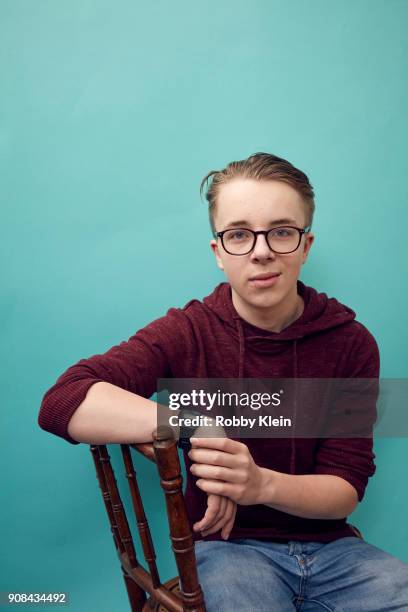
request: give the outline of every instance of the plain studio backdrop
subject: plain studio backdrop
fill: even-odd
[[[72,612],[127,610],[127,597],[87,444],[74,446],[39,429],[37,417],[42,396],[68,366],[119,343],[172,306],[182,306],[193,297],[202,298],[224,279],[209,249],[210,234],[206,208],[199,195],[200,180],[208,171],[263,150],[284,157],[307,173],[316,192],[315,242],[300,279],[350,306],[377,339],[381,351],[381,377],[407,377],[407,155],[407,36],[408,2],[396,0],[277,0],[188,2],[80,0],[0,0],[1,309],[1,355],[2,561],[0,590],[69,592]],[[365,539],[408,562],[406,463],[408,441],[402,438],[375,440],[377,472],[369,482],[364,501],[349,519],[361,529]],[[175,575],[161,489],[153,482],[154,466],[135,456],[164,580]],[[112,452],[114,465],[119,465],[117,449]]]

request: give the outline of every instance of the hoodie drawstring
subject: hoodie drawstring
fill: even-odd
[[[239,351],[238,374],[239,379],[243,378],[244,367],[245,345],[245,339],[242,324],[239,318],[236,318],[239,338]]]
[[[297,399],[298,389],[297,380],[298,376],[297,357],[297,339],[295,339],[293,345],[293,353],[294,367],[293,376],[295,388],[294,391],[294,404],[293,427],[291,441],[291,446],[290,469],[290,474],[295,474],[296,455],[295,434],[296,425],[297,407]]]

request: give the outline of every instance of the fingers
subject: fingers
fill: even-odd
[[[190,468],[190,472],[196,476],[202,478],[220,480],[227,482],[236,483],[242,483],[245,479],[245,474],[238,469],[234,469],[223,467],[211,465],[201,464],[193,464]]]
[[[210,528],[206,530],[202,531],[203,538],[210,534],[214,533],[218,531],[223,527],[225,518],[223,516],[222,518]]]
[[[196,481],[196,485],[202,490],[206,492],[208,495],[213,494],[228,497],[234,501],[236,501],[237,497],[241,493],[242,487],[241,485],[233,484],[222,481],[215,480],[204,478],[206,479],[200,479]]]
[[[231,500],[228,500],[229,502],[227,510],[225,516],[226,521],[223,527],[222,526],[221,536],[224,540],[228,539],[235,521],[236,511],[237,511],[237,507],[236,503]]]
[[[192,448],[188,453],[188,455],[192,461],[199,463],[216,465],[231,468],[236,468],[241,466],[242,460],[239,455],[229,453],[214,449],[202,448]]]
[[[236,510],[236,504],[229,499],[227,502],[227,509],[223,517],[220,518],[214,525],[207,529],[202,532],[202,534],[204,537],[221,529],[221,535],[224,540],[228,538],[232,529],[235,518]]]
[[[244,445],[243,443],[233,440],[229,438],[194,438],[194,437],[190,439],[193,448],[197,448],[201,447],[221,450],[227,453],[235,454],[241,452]]]
[[[202,520],[194,524],[193,529],[196,531],[202,531],[205,529],[207,529],[213,525],[218,521],[220,517],[224,515],[227,504],[227,498],[215,495],[209,495],[207,501],[207,508]]]
[[[194,525],[194,530],[198,531],[202,531],[205,529],[207,529],[216,523],[223,515],[225,511],[226,503],[225,498],[215,495],[209,494],[207,502],[207,508],[205,513],[203,519]]]
[[[193,528],[196,531],[200,530],[203,537],[221,530],[221,535],[223,539],[228,539],[234,523],[237,509],[237,504],[227,497],[210,494],[207,501],[208,507],[202,520],[194,524]]]

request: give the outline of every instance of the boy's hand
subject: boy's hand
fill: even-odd
[[[215,494],[209,494],[207,500],[207,509],[202,519],[193,526],[194,531],[200,531],[204,537],[221,529],[221,535],[224,540],[228,539],[234,523],[237,506],[231,499]]]
[[[227,497],[233,501],[242,505],[250,505],[259,503],[259,496],[263,486],[263,471],[254,461],[247,446],[241,442],[225,438],[195,438],[190,439],[192,447],[188,454],[193,463],[190,469],[193,475],[199,478],[196,483],[199,488],[208,494],[215,494]]]

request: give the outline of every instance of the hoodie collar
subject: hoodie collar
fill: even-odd
[[[229,283],[220,283],[211,294],[204,298],[203,303],[218,317],[222,320],[232,335],[238,335],[237,320],[241,322],[247,343],[253,344],[256,351],[256,339],[268,339],[277,342],[284,342],[302,338],[324,330],[339,326],[354,319],[355,312],[334,298],[330,298],[324,293],[319,293],[313,288],[306,285],[298,279],[297,284],[297,290],[304,300],[304,309],[302,315],[288,326],[279,332],[268,331],[257,327],[244,320],[236,311],[232,301],[231,287]]]

